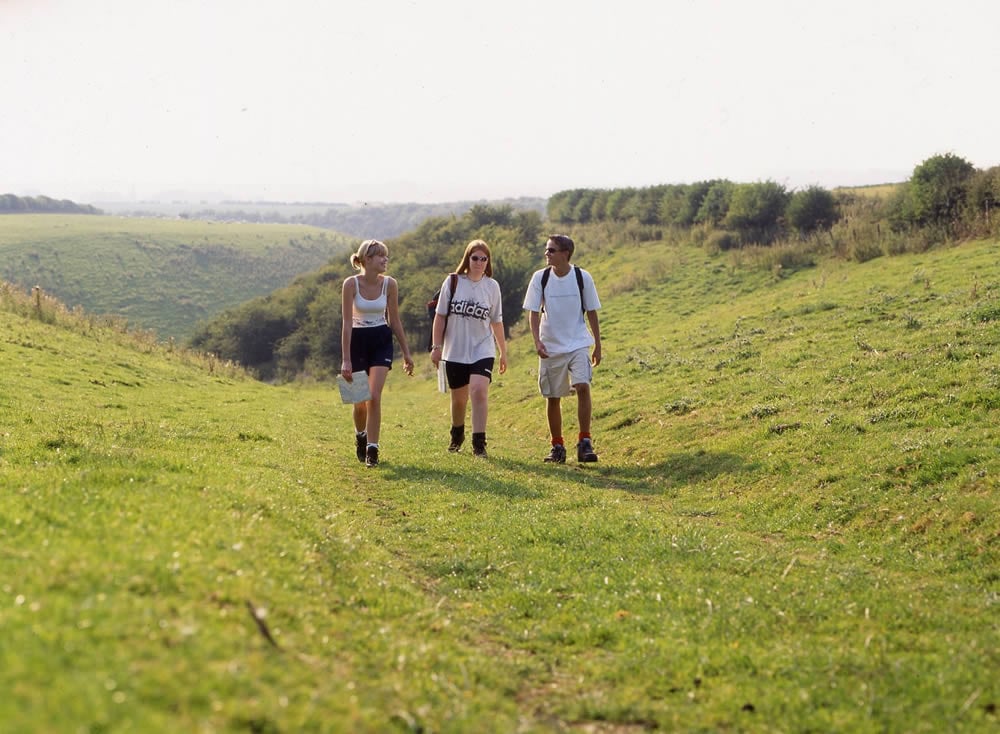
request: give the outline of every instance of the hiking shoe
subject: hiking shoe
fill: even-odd
[[[358,461],[364,463],[366,460],[366,456],[367,438],[366,433],[356,434],[356,453]]]
[[[460,449],[464,441],[464,435],[465,426],[455,427],[454,425],[451,429],[451,441],[448,448],[449,452],[458,452]]]
[[[550,454],[544,457],[543,461],[549,463],[565,463],[566,459],[566,450],[564,445],[560,444],[554,444],[551,448]]]
[[[486,447],[486,442],[485,438],[479,439],[474,435],[472,444],[473,448],[473,457],[488,458]]]
[[[593,446],[590,438],[584,438],[576,445],[578,462],[598,462],[598,457],[593,448]]]
[[[367,445],[366,452],[365,463],[367,467],[374,467],[378,465],[379,461],[379,451],[378,446],[372,445]]]

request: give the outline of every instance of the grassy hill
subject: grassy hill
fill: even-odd
[[[312,202],[229,201],[211,203],[171,202],[144,202],[140,203],[100,202],[99,206],[104,211],[132,216],[179,216],[197,219],[228,219],[243,221],[303,224],[330,229],[364,239],[375,237],[385,240],[415,229],[426,219],[434,217],[460,217],[475,206],[508,206],[519,211],[534,211],[544,215],[547,199],[536,197],[519,197],[494,200],[468,200],[428,204],[367,202],[359,204]]]
[[[1000,243],[991,241],[865,262],[825,261],[784,278],[735,266],[733,256],[663,243],[577,252],[601,287],[605,358],[594,379],[597,465],[545,466],[546,432],[528,339],[513,339],[509,372],[492,387],[489,461],[447,453],[448,410],[425,363],[413,379],[393,370],[385,399],[381,467],[368,471],[354,460],[349,412],[329,385],[264,386],[225,365],[88,324],[66,329],[72,317],[0,292],[0,476],[0,718],[11,731],[908,731],[996,731],[1000,698],[1000,519],[996,489],[1000,466]],[[569,404],[567,435],[576,427]]]
[[[350,250],[354,242],[345,235],[301,225],[258,225],[74,215],[7,215],[0,220],[0,278],[28,289],[37,285],[71,306],[81,306],[90,313],[119,315],[133,327],[153,330],[162,338],[187,338],[198,322],[209,319],[225,309],[287,285],[297,274],[313,270]]]

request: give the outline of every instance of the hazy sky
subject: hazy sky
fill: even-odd
[[[0,0],[0,193],[37,194],[88,201],[108,195],[151,199],[179,189],[195,196],[336,201],[434,201],[550,194],[565,188],[639,186],[723,178],[742,182],[772,179],[789,187],[853,185],[905,180],[920,161],[939,153],[956,153],[982,169],[1000,164],[1000,55],[997,51],[999,0],[843,0],[821,3],[804,0],[539,0],[198,0]]]

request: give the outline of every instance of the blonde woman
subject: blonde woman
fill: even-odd
[[[484,240],[473,240],[467,246],[457,269],[455,292],[451,292],[451,275],[445,279],[440,294],[433,324],[432,362],[436,368],[443,358],[448,383],[451,393],[451,437],[449,451],[458,452],[464,442],[466,408],[471,399],[473,456],[487,458],[487,437],[488,395],[498,347],[500,356],[499,370],[502,375],[507,369],[507,347],[504,334],[500,286],[492,277],[492,255],[489,247]]]
[[[404,371],[412,376],[414,367],[398,311],[398,283],[386,274],[389,257],[387,245],[378,240],[364,240],[350,259],[352,267],[360,273],[344,279],[342,291],[342,361],[341,375],[350,383],[355,372],[366,372],[371,399],[353,405],[357,459],[374,468],[379,462],[379,446],[383,388],[393,360],[393,335],[397,339],[403,355]]]

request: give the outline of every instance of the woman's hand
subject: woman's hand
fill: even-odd
[[[410,356],[405,356],[403,360],[404,371],[407,375],[412,376],[414,371],[414,362]]]
[[[344,360],[342,363],[341,374],[347,382],[351,383],[353,380],[353,376],[352,365],[350,360]]]
[[[441,360],[442,354],[442,350],[440,346],[435,346],[430,353],[430,358],[432,363],[435,368],[438,368]]]
[[[505,355],[501,355],[499,363],[499,370],[500,374],[504,374],[507,370],[507,359]]]

